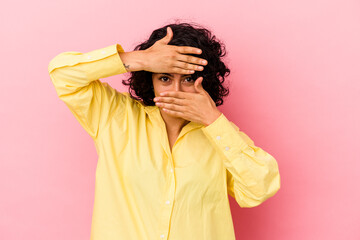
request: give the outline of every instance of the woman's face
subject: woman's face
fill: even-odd
[[[154,90],[155,97],[160,96],[161,91],[162,92],[169,91],[174,91],[189,92],[194,93],[196,92],[195,88],[194,83],[196,79],[192,79],[192,77],[189,73],[189,75],[162,73],[153,73],[152,75],[152,79]]]

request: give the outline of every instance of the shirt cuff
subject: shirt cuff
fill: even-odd
[[[112,45],[98,49],[82,54],[81,57],[82,68],[83,68],[89,80],[95,80],[119,74],[126,73],[127,71],[123,64],[118,52],[124,52],[122,46],[118,44],[114,44]]]
[[[230,161],[234,160],[234,156],[237,156],[237,154],[247,149],[248,145],[245,138],[242,137],[240,132],[237,126],[228,120],[223,113],[216,119],[216,120],[207,126],[202,128],[202,130],[207,137],[213,145],[227,157]]]

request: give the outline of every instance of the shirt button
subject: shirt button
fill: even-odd
[[[90,57],[92,56],[87,56],[88,59],[92,58]]]
[[[219,136],[217,136],[216,139],[220,140],[221,137]]]
[[[107,52],[103,50],[103,51],[100,52],[103,54],[105,54]]]
[[[167,199],[166,204],[170,204],[170,201],[168,200]]]
[[[172,167],[170,170],[172,173],[174,171]]]
[[[228,151],[229,149],[229,147],[225,147],[225,150]]]
[[[164,238],[165,237],[163,233],[162,235],[161,233],[160,238]]]

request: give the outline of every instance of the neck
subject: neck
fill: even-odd
[[[160,109],[160,112],[162,117],[164,121],[168,132],[179,134],[180,133],[182,128],[188,123],[191,121],[185,120],[186,119],[170,116],[169,114],[162,112],[164,111]]]

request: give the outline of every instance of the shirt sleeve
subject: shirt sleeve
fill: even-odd
[[[234,198],[240,206],[248,208],[257,206],[275,194],[280,188],[280,176],[277,161],[268,153],[259,147],[255,146],[253,141],[233,123],[227,119],[223,113],[213,122],[207,126],[202,128],[204,133],[220,155],[224,162],[226,168],[228,193]]]
[[[76,52],[64,52],[57,55],[49,62],[48,69],[49,74],[58,96],[68,107],[81,125],[94,140],[101,134],[101,130],[105,127],[108,121],[118,105],[122,108],[125,108],[127,97],[114,89],[107,83],[103,83],[98,79],[127,72],[119,55],[118,52],[124,52],[123,48],[118,44],[114,44],[109,46],[91,51],[86,53]]]

